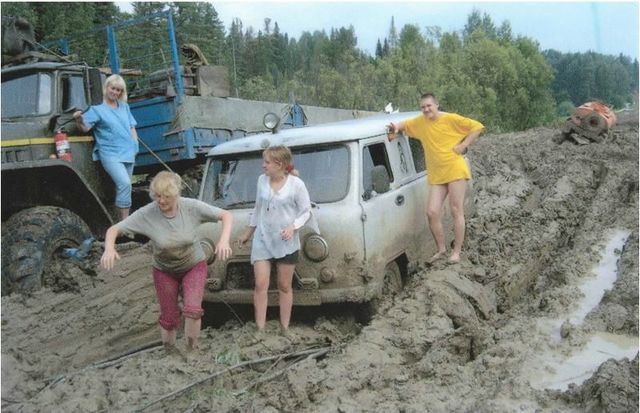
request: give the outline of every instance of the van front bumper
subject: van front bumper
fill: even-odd
[[[376,285],[372,284],[368,284],[363,286],[329,289],[313,289],[307,290],[293,289],[293,305],[302,306],[317,306],[322,304],[335,303],[356,303],[370,301],[377,293]],[[212,291],[208,288],[205,288],[204,297],[204,301],[215,303],[240,304],[253,304],[253,290],[248,290],[244,289]],[[277,306],[279,302],[278,297],[278,290],[268,290],[268,306]]]

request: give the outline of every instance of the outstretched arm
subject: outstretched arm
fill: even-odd
[[[405,129],[404,123],[400,122],[396,124],[392,122],[387,126],[387,136],[390,142],[396,139],[398,131],[399,132],[403,132]]]
[[[230,245],[230,236],[233,219],[233,215],[228,211],[224,211],[222,214],[222,231],[219,239],[216,244],[216,248],[215,253],[220,259],[225,260],[231,256],[232,252]]]
[[[105,246],[105,250],[102,256],[100,261],[103,268],[107,270],[113,269],[114,265],[116,259],[120,259],[119,255],[115,249],[115,241],[120,232],[118,227],[116,225],[112,225],[107,231],[104,244]]]
[[[88,132],[91,128],[88,128],[84,122],[83,116],[83,112],[81,111],[77,111],[73,113],[73,117],[76,121],[76,125],[84,132]]]

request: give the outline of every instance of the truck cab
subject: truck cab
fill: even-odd
[[[2,131],[1,140],[3,195],[2,221],[23,209],[40,205],[50,205],[64,208],[77,212],[95,233],[103,233],[112,221],[112,213],[105,207],[114,192],[108,176],[102,169],[95,166],[91,158],[94,140],[92,136],[79,130],[73,121],[72,115],[74,111],[102,101],[102,87],[100,73],[83,65],[49,62],[39,62],[2,69]],[[72,156],[71,162],[57,159],[54,138],[54,131],[66,132]],[[78,190],[68,191],[69,187]]]

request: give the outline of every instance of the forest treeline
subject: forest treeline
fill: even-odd
[[[553,50],[541,50],[535,39],[513,34],[508,20],[497,26],[488,15],[475,10],[469,15],[463,29],[456,32],[446,32],[436,26],[420,27],[412,24],[396,29],[393,17],[386,33],[382,33],[373,56],[359,49],[353,26],[302,33],[298,39],[281,32],[276,21],[266,18],[262,28],[246,27],[236,18],[227,29],[221,22],[213,4],[201,2],[134,2],[132,14],[121,12],[113,2],[35,3],[2,2],[2,16],[23,16],[33,23],[37,41],[41,42],[160,11],[172,10],[179,44],[194,43],[200,47],[210,64],[224,65],[229,68],[232,94],[241,98],[287,102],[292,95],[299,103],[332,107],[380,111],[389,102],[401,110],[418,110],[418,98],[425,90],[438,94],[442,109],[464,114],[480,120],[494,132],[521,130],[546,124],[569,114],[578,105],[595,98],[617,108],[638,103],[638,61],[622,55],[614,56],[593,53],[563,53]]]

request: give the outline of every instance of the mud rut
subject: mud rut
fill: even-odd
[[[470,152],[477,190],[477,214],[467,220],[467,243],[461,264],[427,267],[416,262],[403,292],[383,303],[380,313],[366,326],[359,325],[346,307],[334,307],[322,315],[297,317],[288,338],[278,335],[276,317],[267,324],[271,334],[256,340],[251,323],[240,323],[233,315],[225,324],[204,329],[199,349],[194,355],[166,354],[157,346],[157,313],[153,289],[148,272],[149,253],[146,247],[125,248],[114,272],[96,271],[90,282],[74,283],[71,291],[61,292],[46,289],[29,296],[2,297],[2,409],[8,412],[97,411],[384,412],[638,411],[638,359],[606,362],[587,382],[566,391],[534,390],[522,368],[535,353],[548,346],[548,338],[538,332],[537,318],[563,315],[580,296],[575,284],[598,262],[608,230],[620,228],[632,231],[619,262],[618,281],[582,326],[575,326],[567,346],[580,348],[585,331],[598,330],[638,336],[638,121],[619,125],[612,141],[584,146],[552,143],[556,130],[541,128],[513,134],[483,136]],[[65,270],[72,280],[81,269],[70,266]],[[238,314],[243,321],[251,318],[246,312]],[[208,306],[207,312],[228,310]],[[101,252],[97,247],[92,256],[95,261]]]

